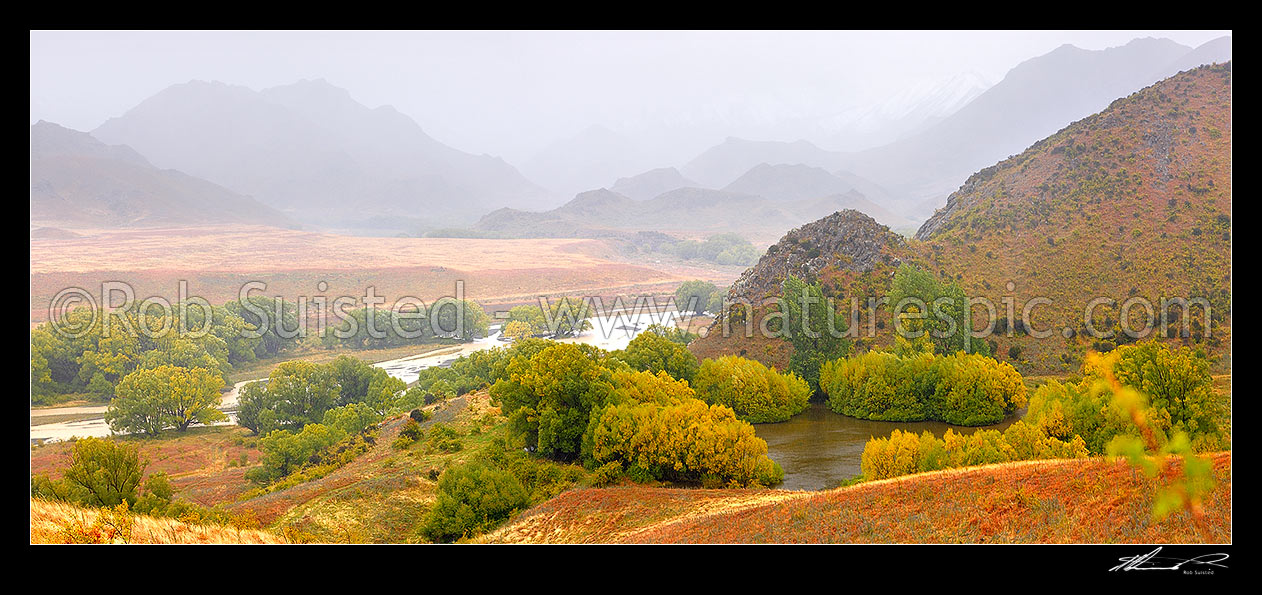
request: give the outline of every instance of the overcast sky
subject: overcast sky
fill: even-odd
[[[817,116],[874,102],[913,84],[973,71],[995,84],[1016,64],[1067,43],[1091,50],[1117,46],[1137,37],[1165,37],[1192,47],[1230,32],[1212,31],[752,32],[381,32],[32,32],[31,37],[31,121],[48,120],[79,130],[90,130],[170,85],[196,79],[221,81],[260,89],[308,78],[325,78],[370,107],[388,104],[413,117],[435,138],[463,150],[521,160],[548,143],[597,123],[619,131],[652,122],[666,122],[735,111],[738,118]]]

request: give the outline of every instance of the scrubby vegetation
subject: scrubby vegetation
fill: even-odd
[[[588,319],[592,314],[592,304],[589,300],[564,297],[554,302],[546,304],[516,306],[510,309],[504,327],[504,334],[516,339],[526,337],[568,337],[591,328],[591,323]]]
[[[432,541],[446,542],[479,534],[498,525],[529,505],[529,497],[520,481],[510,473],[481,463],[473,463],[446,470],[439,479],[437,500],[428,513],[422,533]]]
[[[389,376],[384,370],[348,356],[341,356],[328,364],[317,364],[301,361],[285,362],[276,367],[267,380],[246,384],[240,391],[238,417],[239,424],[261,435],[265,435],[276,429],[301,429],[305,424],[322,422],[330,410],[360,403],[380,416],[393,411],[410,409],[413,405],[404,391],[406,387],[402,381]]]
[[[740,419],[753,423],[763,423],[784,421],[801,412],[808,406],[811,390],[806,381],[792,372],[781,373],[758,362],[737,356],[725,356],[715,360],[706,360],[702,362],[693,384],[698,397],[707,403],[723,405],[732,409]]]
[[[396,310],[383,308],[359,309],[348,312],[341,324],[324,334],[322,341],[326,347],[342,346],[354,349],[378,349],[410,344],[419,344],[442,339],[469,340],[486,335],[490,318],[481,306],[475,302],[444,298],[437,301],[426,310],[422,304],[402,305]]]
[[[1128,410],[1113,405],[1114,392],[1100,382],[1111,374],[1121,386],[1129,387],[1145,396],[1145,403],[1139,413],[1156,444],[1161,447],[1179,432],[1187,435],[1194,449],[1201,452],[1221,450],[1230,446],[1227,438],[1219,429],[1227,412],[1223,402],[1213,389],[1207,356],[1188,347],[1172,349],[1154,340],[1119,348],[1083,366],[1083,380],[1076,383],[1063,383],[1053,380],[1041,386],[1033,392],[1025,419],[1044,430],[1048,435],[1064,439],[1073,436],[1080,436],[1093,454],[1106,454],[1110,443],[1120,437],[1140,437],[1140,431]]]
[[[881,351],[871,351],[854,357],[825,363],[820,372],[821,387],[828,396],[827,404],[834,412],[859,418],[887,421],[938,420],[957,425],[974,426],[996,423],[1026,404],[1026,388],[1019,373],[1009,364],[981,355],[961,353],[945,356],[922,352],[899,354]]]
[[[605,407],[594,416],[584,437],[585,457],[593,467],[602,469],[606,473],[619,467],[626,468],[631,479],[652,479],[685,482],[698,482],[707,487],[738,487],[775,485],[783,480],[783,469],[766,456],[766,443],[755,435],[753,427],[739,420],[731,409],[722,405],[708,405],[698,399],[685,398],[666,403],[629,401]]]
[[[594,347],[554,343],[536,351],[532,346],[511,358],[491,388],[491,396],[502,405],[512,431],[531,452],[559,461],[581,460],[590,468],[604,467],[604,474],[611,474],[614,461],[624,468],[633,478],[743,485],[777,483],[783,473],[766,456],[766,445],[728,406],[709,406],[699,399],[685,380],[676,379],[666,371],[636,371],[620,360]],[[729,458],[708,456],[723,451]],[[666,465],[668,459],[678,463]]]
[[[926,431],[918,436],[914,433],[894,430],[889,438],[874,438],[867,443],[862,454],[862,473],[865,480],[885,479],[902,475],[952,468],[1037,459],[1081,458],[1089,455],[1083,439],[1076,436],[1068,440],[1060,440],[1049,436],[1038,427],[1019,421],[1002,432],[994,430],[979,430],[970,434],[960,434],[949,429],[941,439]]]
[[[256,296],[218,306],[196,304],[176,305],[163,316],[155,309],[141,314],[138,306],[111,312],[81,308],[69,311],[59,325],[70,332],[58,332],[47,322],[31,330],[31,353],[32,403],[43,404],[80,396],[104,402],[116,396],[119,383],[136,371],[168,367],[206,370],[217,382],[216,388],[224,388],[234,370],[248,370],[256,361],[274,358],[301,345],[318,348],[376,349],[445,341],[465,341],[485,335],[489,318],[476,302],[438,301],[427,311],[373,309],[372,331],[367,321],[368,309],[350,311],[336,328],[328,329],[322,339],[303,342],[296,304],[279,299]],[[141,431],[149,431],[154,422],[141,422]],[[456,321],[457,312],[463,312],[463,321]]]
[[[61,322],[61,327],[74,332],[56,332],[48,322],[31,331],[31,349],[32,401],[38,403],[52,401],[59,395],[82,394],[103,402],[114,396],[116,384],[134,371],[169,366],[191,369],[202,368],[215,376],[220,387],[226,385],[227,374],[233,367],[276,355],[297,342],[285,332],[297,328],[296,305],[277,299],[254,297],[220,306],[192,304],[182,308],[176,305],[165,317],[149,311],[142,316],[138,306],[111,312],[81,308],[70,311]]]
[[[1176,510],[1186,510],[1199,530],[1208,535],[1211,529],[1203,510],[1203,500],[1215,485],[1210,462],[1195,453],[1229,449],[1229,439],[1218,430],[1224,407],[1214,389],[1205,356],[1186,347],[1173,350],[1155,341],[1126,346],[1106,354],[1090,353],[1083,367],[1083,379],[1077,383],[1048,382],[1034,391],[1027,416],[1002,432],[984,429],[965,436],[949,430],[941,440],[928,432],[919,435],[895,430],[889,438],[870,439],[862,454],[863,480],[880,479],[921,472],[991,463],[1054,458],[1079,458],[1094,455],[1122,455],[1150,478],[1160,478],[1151,514],[1158,522]],[[1180,464],[1170,473],[1172,456],[1181,459]]]
[[[259,523],[248,515],[233,514],[222,508],[210,508],[174,497],[168,476],[164,473],[144,474],[150,462],[141,456],[135,446],[106,439],[85,438],[74,441],[69,462],[59,479],[53,479],[47,474],[36,474],[31,477],[31,497],[53,502],[60,502],[107,511],[105,519],[127,520],[130,513],[160,517],[177,518],[188,523],[225,525],[238,527],[257,528]],[[90,527],[78,527],[80,537],[103,528],[94,525]]]
[[[730,233],[711,235],[703,241],[683,240],[670,245],[666,250],[681,258],[691,260],[699,260],[724,265],[751,265],[758,261],[761,254],[751,243],[738,234]]]
[[[692,382],[700,365],[696,356],[687,350],[688,337],[678,329],[668,328],[658,325],[651,325],[630,341],[627,347],[611,354],[615,358],[625,363],[634,369],[656,373],[664,372],[675,378]]]

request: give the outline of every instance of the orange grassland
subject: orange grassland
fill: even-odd
[[[261,455],[249,430],[238,426],[216,426],[189,429],[182,433],[167,432],[159,440],[140,437],[119,437],[114,439],[135,446],[142,460],[148,462],[145,471],[146,475],[161,472],[167,474],[175,491],[180,498],[208,507],[232,502],[255,486],[244,477],[246,469],[259,463]],[[33,447],[31,451],[30,468],[32,474],[47,474],[54,479],[58,479],[69,465],[73,446],[71,442],[58,442]],[[246,465],[239,464],[243,457]]]
[[[1202,503],[1204,521],[1198,526],[1187,512],[1178,512],[1157,523],[1150,514],[1158,481],[1149,479],[1123,461],[1104,458],[1012,463],[921,474],[820,492],[795,492],[775,490],[685,490],[634,486],[570,491],[525,513],[515,521],[484,537],[481,541],[516,543],[1015,543],[1223,543],[1231,541],[1231,454],[1226,452],[1211,455],[1217,485]]]
[[[111,536],[108,530],[104,531],[93,528],[94,522],[101,511],[59,502],[52,502],[31,498],[30,503],[31,527],[31,544],[83,543],[68,537],[67,529],[77,527],[97,543],[170,544],[278,544],[287,542],[284,537],[267,531],[224,526],[191,524],[172,519],[159,518],[137,515],[132,517],[131,539]]]
[[[217,304],[236,299],[243,283],[262,280],[268,286],[252,295],[282,296],[294,301],[298,296],[361,297],[370,285],[377,295],[392,301],[407,296],[427,301],[455,295],[457,281],[464,282],[464,298],[492,304],[526,302],[540,295],[654,295],[671,293],[681,281],[696,278],[728,283],[736,274],[713,267],[652,262],[628,263],[605,241],[586,239],[496,239],[361,237],[256,226],[75,230],[72,236],[41,237],[30,242],[32,321],[46,320],[51,299],[65,287],[83,287],[99,299],[102,281],[129,282],[138,300],[153,295],[175,300],[181,279],[189,282],[189,293]]]

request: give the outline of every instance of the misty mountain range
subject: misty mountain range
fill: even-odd
[[[191,225],[213,223],[264,223],[275,226],[293,225],[288,217],[265,205],[215,184],[175,170],[157,168],[132,148],[124,145],[106,145],[88,134],[41,121],[31,127],[30,167],[31,177],[31,221],[94,227],[173,225]]]
[[[866,110],[847,110],[800,125],[812,135],[791,143],[730,138],[682,163],[665,163],[641,140],[597,125],[547,145],[518,169],[497,157],[461,152],[427,135],[413,119],[388,106],[369,108],[355,101],[347,91],[318,79],[256,91],[242,86],[196,81],[171,86],[91,131],[90,135],[42,123],[31,127],[32,219],[62,220],[83,225],[139,225],[171,220],[173,204],[212,204],[259,221],[293,221],[335,229],[413,230],[471,226],[506,233],[525,229],[524,220],[548,229],[566,223],[593,224],[591,208],[609,209],[602,221],[656,222],[671,210],[729,220],[714,204],[742,214],[746,224],[794,226],[816,218],[815,209],[846,202],[896,229],[923,221],[971,174],[1147,85],[1197,65],[1231,59],[1229,36],[1192,48],[1164,39],[1137,39],[1124,46],[1094,51],[1067,45],[1018,65],[995,85],[968,74],[900,93]],[[51,151],[42,148],[58,135],[76,138],[78,149]],[[840,151],[821,147],[859,147],[878,137],[890,142],[862,150]],[[598,202],[582,191],[609,187]]]

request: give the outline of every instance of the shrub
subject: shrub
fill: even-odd
[[[865,419],[896,421],[938,420],[957,425],[976,426],[996,423],[1026,403],[1026,388],[1020,376],[1012,366],[982,355],[961,353],[945,356],[917,353],[901,356],[886,352],[871,351],[856,357],[828,362],[821,368],[821,387],[828,396],[828,406],[837,413]]]
[[[422,423],[432,418],[432,413],[428,411],[420,409],[414,409],[409,413],[409,417],[414,421],[418,423]]]
[[[609,405],[593,417],[583,440],[585,461],[589,467],[599,467],[614,461],[628,465],[632,480],[643,474],[657,480],[698,482],[707,477],[716,478],[725,484],[736,486],[769,486],[783,481],[783,470],[767,456],[766,442],[756,436],[751,425],[738,419],[732,409],[722,405],[709,406],[697,399],[686,399],[676,403],[664,405],[650,402]]]
[[[582,436],[593,408],[603,405],[614,389],[611,371],[600,364],[603,352],[570,343],[552,343],[528,358],[523,355],[516,356],[507,364],[505,377],[501,377],[491,388],[491,395],[502,407],[509,419],[511,432],[523,439],[527,447],[549,458],[566,461],[578,458]]]
[[[463,443],[460,439],[461,435],[458,431],[446,424],[437,423],[432,426],[429,437],[426,441],[426,447],[431,451],[436,451],[450,453],[459,451],[463,449]]]
[[[602,487],[614,484],[623,474],[623,467],[621,461],[610,461],[596,468],[593,477],[593,486]]]
[[[247,474],[247,478],[258,483],[268,483],[284,477],[306,463],[319,461],[313,460],[320,451],[338,442],[347,437],[347,433],[340,429],[319,424],[308,424],[300,431],[296,433],[286,430],[275,430],[259,440],[259,448],[262,452],[262,467],[251,469]]]
[[[693,385],[699,398],[707,403],[724,405],[731,408],[740,419],[753,423],[779,422],[787,420],[807,408],[811,391],[808,384],[796,374],[790,373],[783,374],[756,361],[734,356],[725,356],[715,360],[705,360],[700,366]]]
[[[61,491],[72,501],[80,502],[93,506],[115,507],[124,502],[131,504],[136,503],[137,493],[147,461],[142,461],[135,447],[119,443],[112,440],[96,438],[85,438],[75,441],[71,454],[71,461],[63,476],[67,489]]]
[[[1120,347],[1117,351],[1114,369],[1115,378],[1123,385],[1131,387],[1147,395],[1153,408],[1167,411],[1174,431],[1186,431],[1191,436],[1218,434],[1218,421],[1224,409],[1213,389],[1208,358],[1189,347],[1181,347],[1173,350],[1158,341],[1146,341],[1141,343]]]
[[[1106,354],[1087,358],[1082,367],[1083,380],[1075,384],[1063,384],[1053,380],[1037,388],[1031,396],[1026,421],[1039,426],[1050,436],[1064,439],[1080,435],[1092,453],[1105,455],[1109,443],[1119,437],[1139,438],[1139,431],[1127,412],[1112,406],[1112,390],[1102,381],[1111,373],[1120,385],[1134,389],[1147,397],[1139,411],[1155,444],[1163,445],[1178,432],[1185,432],[1198,450],[1219,450],[1227,445],[1218,423],[1224,409],[1219,396],[1214,392],[1207,360],[1187,347],[1172,350],[1156,341],[1118,347]]]
[[[449,542],[460,538],[473,536],[491,529],[528,505],[528,496],[522,484],[512,474],[480,463],[472,463],[447,469],[439,478],[437,500],[426,516],[421,532],[425,537],[436,542]]]
[[[422,437],[423,431],[419,424],[415,418],[409,418],[404,424],[395,440],[392,443],[392,448],[399,450],[404,450],[408,448]]]
[[[861,468],[864,480],[883,479],[916,473],[952,468],[1026,460],[1065,458],[1083,458],[1089,455],[1085,442],[1079,437],[1063,440],[1048,436],[1039,426],[1019,421],[1002,432],[995,430],[978,430],[969,434],[961,434],[949,429],[940,440],[927,430],[920,435],[895,429],[888,438],[873,438],[865,445],[861,458]]]
[[[633,338],[624,350],[612,354],[635,370],[654,372],[665,372],[675,378],[691,382],[696,374],[699,364],[698,360],[684,345],[656,332],[646,331]]]

